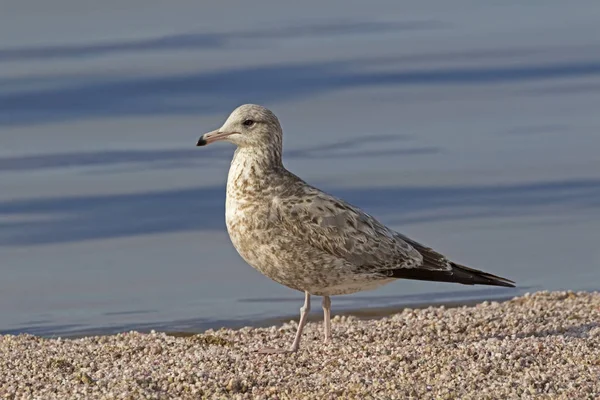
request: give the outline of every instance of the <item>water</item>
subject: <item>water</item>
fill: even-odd
[[[349,2],[325,5],[315,1],[290,5],[266,0],[249,7],[236,3],[201,5],[197,2],[107,1],[91,5],[73,0],[59,0],[52,3],[8,1],[0,17],[0,331],[62,334],[153,327],[176,330],[251,323],[278,316],[295,316],[303,296],[268,280],[243,263],[228,241],[224,223],[224,186],[232,149],[226,143],[196,150],[194,143],[201,134],[218,126],[235,106],[249,101],[272,107],[284,124],[286,165],[309,182],[360,206],[392,227],[430,245],[458,261],[516,280],[520,288],[513,290],[406,281],[394,283],[376,291],[333,298],[334,311],[429,302],[505,297],[540,289],[596,290],[600,285],[600,108],[599,2],[591,0],[573,7],[562,1],[485,3],[469,1],[414,4]]]

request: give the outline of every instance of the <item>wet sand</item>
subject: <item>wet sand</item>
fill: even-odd
[[[322,323],[313,321],[307,325],[301,349],[297,354],[263,355],[254,352],[262,346],[287,346],[293,338],[296,322],[264,328],[221,329],[194,335],[177,335],[153,332],[147,334],[134,332],[74,339],[44,338],[28,335],[0,335],[0,399],[62,399],[66,398],[109,399],[286,398],[432,398],[451,399],[540,398],[547,399],[598,398],[600,394],[600,292],[539,292],[503,302],[486,302],[471,306],[448,308],[443,306],[404,310],[394,315],[376,319],[361,319],[354,316],[336,316],[332,324],[334,343],[322,345]]]

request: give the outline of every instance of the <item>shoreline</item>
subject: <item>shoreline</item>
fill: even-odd
[[[421,302],[408,303],[388,306],[364,308],[351,308],[332,311],[332,318],[336,317],[355,318],[359,320],[374,320],[389,317],[407,310],[443,307],[448,309],[466,306],[474,306],[486,302],[496,302],[500,303],[508,301],[518,296],[505,296],[491,297],[466,300]],[[272,317],[258,320],[251,325],[244,324],[247,320],[238,324],[232,321],[232,325],[215,327],[210,328],[203,330],[175,331],[164,330],[167,335],[186,337],[200,334],[209,330],[211,331],[223,329],[264,328],[283,325],[287,323],[296,323],[300,316],[289,314],[284,316]],[[308,322],[318,323],[322,321],[323,316],[320,308],[316,311],[312,311],[308,316]]]
[[[73,329],[67,324],[68,330],[64,330],[62,325],[43,327],[25,327],[21,329],[11,329],[0,331],[0,335],[17,335],[23,333],[48,338],[61,338],[68,339],[112,335],[133,330],[142,333],[147,333],[153,330],[178,334],[191,335],[201,333],[205,331],[223,328],[230,329],[239,329],[247,327],[260,328],[283,324],[299,318],[298,313],[289,313],[284,315],[254,318],[238,318],[208,321],[199,319],[189,319],[160,322],[144,322],[125,325]],[[426,297],[430,294],[400,296],[396,299],[392,300],[390,305],[374,306],[351,306],[333,307],[331,316],[353,316],[363,319],[373,319],[386,317],[398,313],[407,308],[414,309],[443,306],[449,308],[474,305],[486,301],[493,301],[502,302],[507,301],[519,295],[525,295],[527,287],[522,287],[510,294],[514,290],[501,288],[486,294],[469,295],[470,293],[460,295],[441,293],[433,293],[434,300],[425,300],[419,297]],[[319,306],[308,315],[309,322],[317,322],[322,321],[322,313]],[[373,302],[382,301],[376,298]],[[184,325],[185,329],[177,328]]]
[[[46,338],[29,335],[0,335],[0,399],[38,398],[133,399],[144,398],[167,399],[229,398],[242,399],[349,398],[438,398],[447,399],[542,398],[547,399],[597,398],[600,394],[600,292],[551,292],[543,291],[500,302],[496,301],[479,303],[474,306],[407,308],[396,314],[374,318],[338,315],[332,321],[333,344],[322,344],[322,322],[309,322],[305,328],[300,351],[292,354],[259,355],[256,350],[265,346],[287,347],[295,334],[296,322],[262,328],[219,329],[183,336],[157,332],[146,333],[132,332],[72,339]]]

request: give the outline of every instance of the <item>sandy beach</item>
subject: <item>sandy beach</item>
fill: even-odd
[[[365,320],[350,316],[336,317],[333,322],[334,343],[326,346],[322,344],[322,323],[308,323],[300,352],[295,354],[279,355],[258,355],[255,350],[266,345],[286,346],[294,335],[295,322],[267,328],[224,329],[186,336],[155,332],[147,333],[130,332],[109,336],[99,336],[74,339],[44,338],[27,335],[0,335],[0,399],[200,399],[204,398],[267,399],[333,398],[416,399],[518,399],[595,399],[600,397],[600,293],[570,292],[539,292],[500,303],[485,302],[472,307],[408,309],[385,318]]]

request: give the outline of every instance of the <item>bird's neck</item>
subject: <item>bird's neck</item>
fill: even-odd
[[[268,177],[281,172],[284,168],[282,163],[281,148],[273,147],[268,148],[252,147],[238,147],[235,151],[228,175],[228,195],[251,188],[259,191],[270,183]]]

